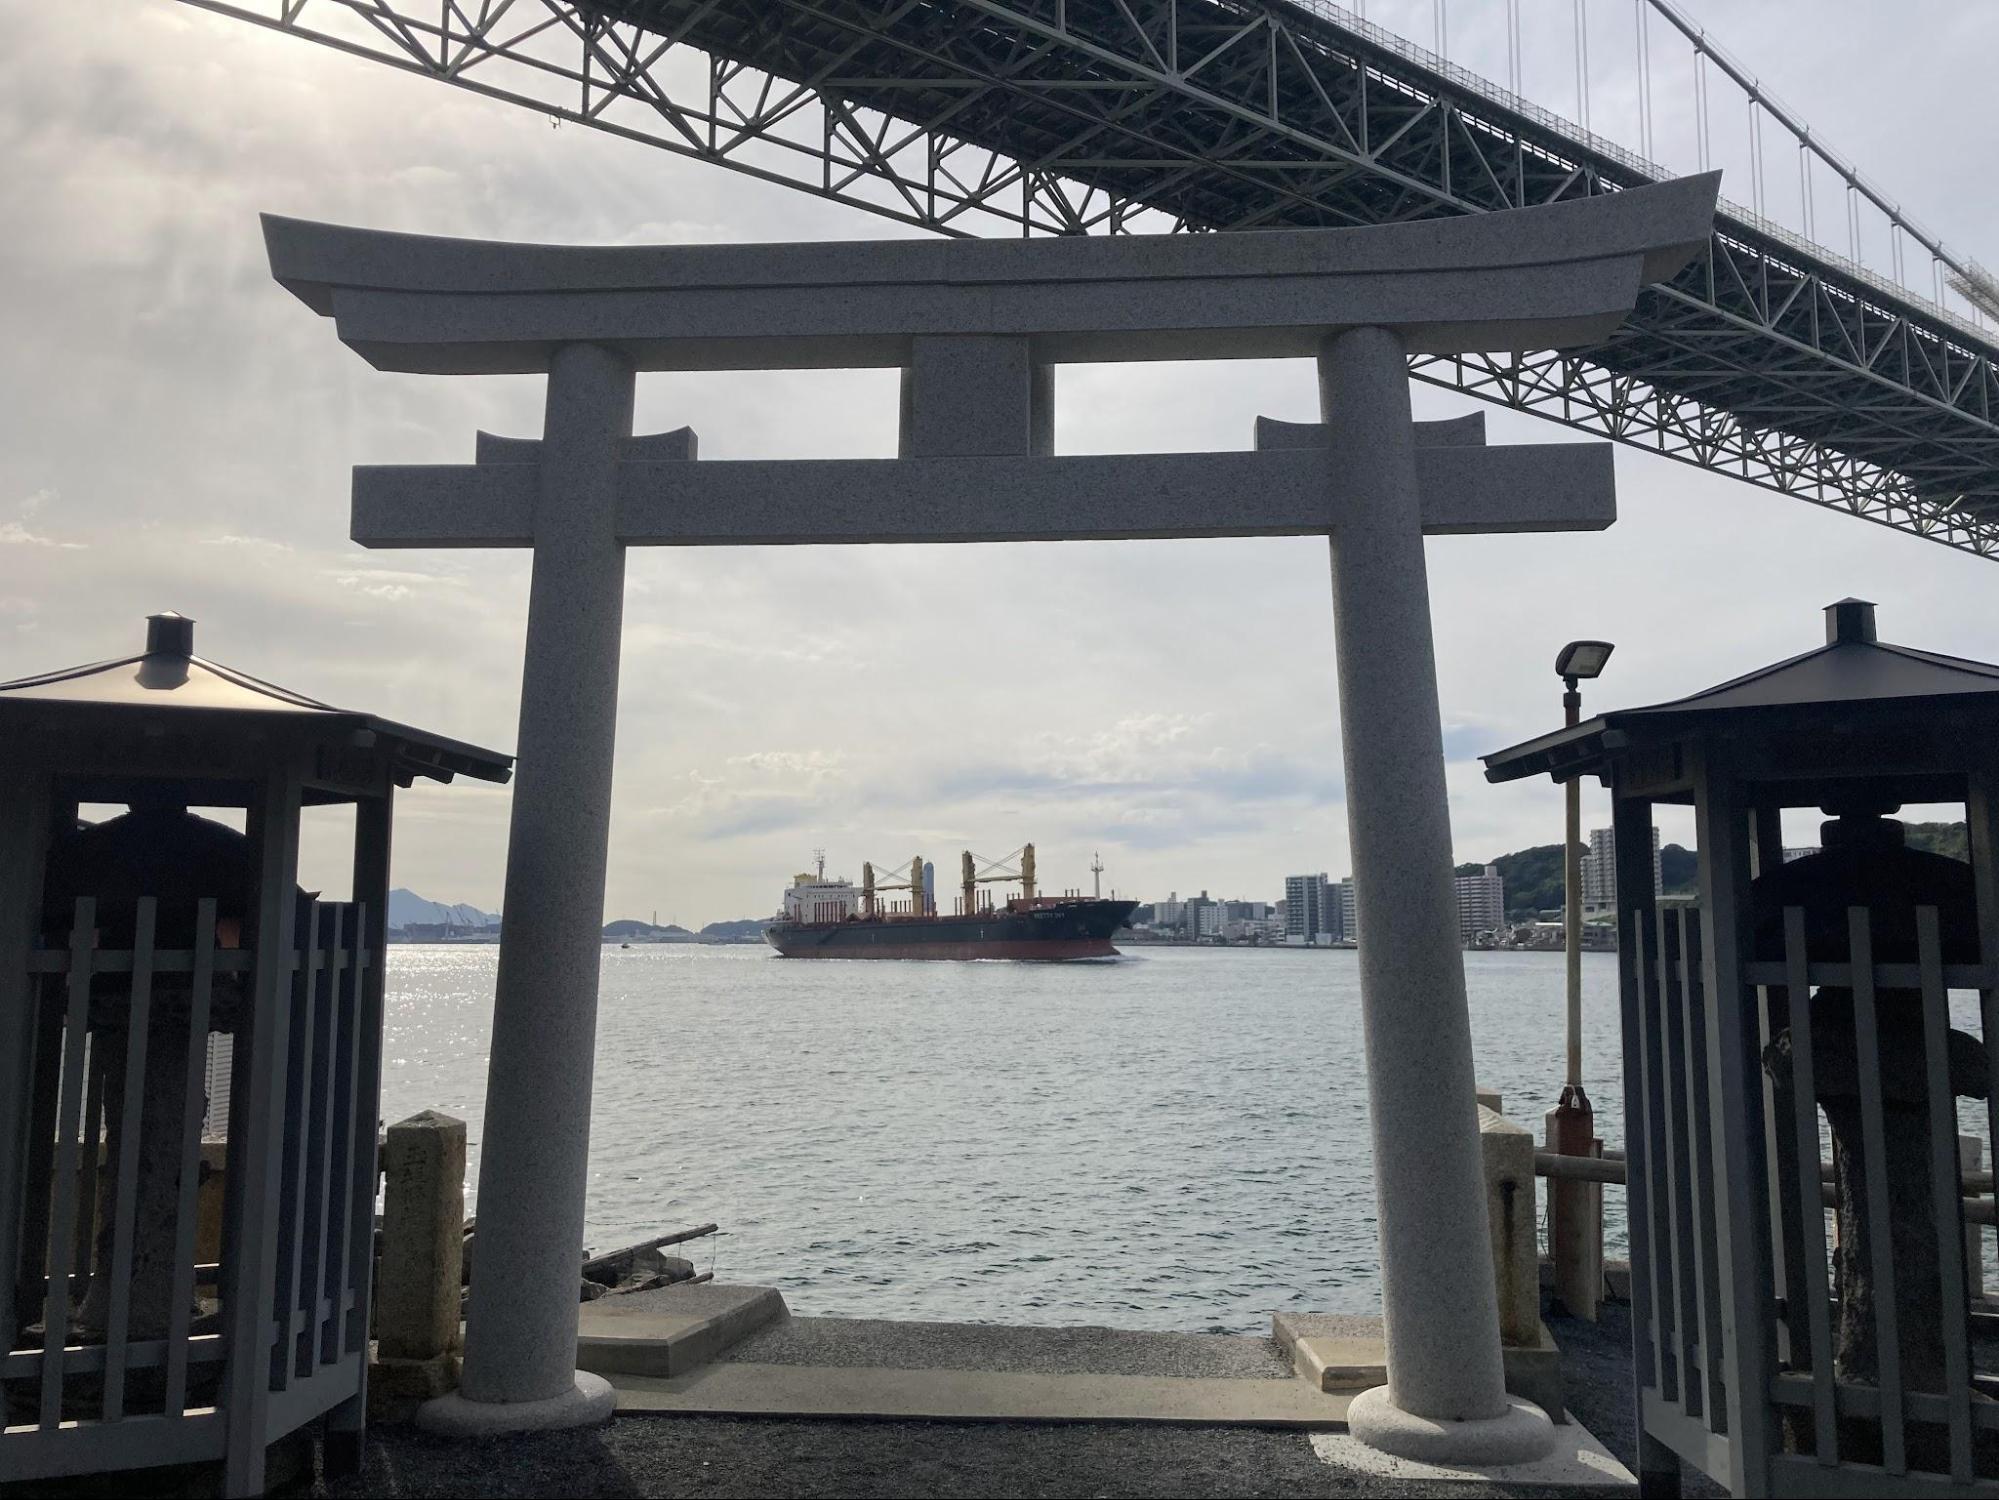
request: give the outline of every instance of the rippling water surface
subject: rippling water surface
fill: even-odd
[[[1140,948],[1115,961],[1070,964],[784,961],[758,947],[664,945],[604,950],[587,1239],[600,1250],[712,1219],[727,1233],[691,1248],[720,1278],[778,1285],[799,1313],[1245,1332],[1266,1327],[1272,1309],[1370,1310],[1377,1304],[1374,1194],[1359,1027],[1357,955],[1347,952]],[[466,1119],[476,1165],[497,950],[488,946],[393,947],[383,1113],[389,1120],[431,1106]],[[1479,1081],[1504,1093],[1509,1113],[1534,1128],[1560,1088],[1563,968],[1558,954],[1465,955]],[[1622,1143],[1615,956],[1584,956],[1586,1073],[1606,1142]],[[1621,1192],[1610,1191],[1611,1255],[1622,1255]]]

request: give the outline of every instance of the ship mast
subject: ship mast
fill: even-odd
[[[1101,861],[1100,853],[1094,851],[1092,862],[1089,868],[1093,876],[1093,894],[1097,899],[1101,899],[1101,875],[1105,868]]]

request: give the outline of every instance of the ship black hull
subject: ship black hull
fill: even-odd
[[[988,959],[1059,960],[1116,956],[1111,936],[1126,924],[1136,902],[1083,898],[1046,904],[1026,911],[998,910],[963,916],[881,918],[820,924],[774,923],[764,929],[766,941],[782,956],[790,958],[913,959],[951,960]]]

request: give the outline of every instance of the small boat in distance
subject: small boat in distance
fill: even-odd
[[[1111,937],[1127,924],[1137,902],[1071,892],[1050,896],[1037,891],[1034,846],[1030,843],[1001,860],[982,862],[968,850],[961,857],[961,892],[949,914],[937,910],[934,866],[917,856],[907,865],[907,880],[878,881],[873,862],[864,863],[861,883],[826,877],[823,851],[815,851],[816,870],[795,875],[778,913],[764,928],[765,939],[780,956],[806,958],[1059,960],[1116,956]],[[1018,882],[1022,892],[997,903],[984,885]],[[887,891],[909,892],[907,898],[883,899]],[[1101,862],[1093,859],[1092,872],[1100,884]]]

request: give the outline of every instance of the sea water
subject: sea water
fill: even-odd
[[[1271,1310],[1366,1311],[1378,1305],[1375,1205],[1355,952],[1141,947],[1116,960],[1053,964],[782,960],[754,946],[647,945],[603,950],[586,1241],[599,1251],[713,1220],[726,1232],[685,1248],[720,1280],[778,1285],[795,1313],[1244,1332],[1265,1328]],[[391,947],[383,1118],[436,1107],[467,1122],[474,1199],[497,949],[481,945]],[[1534,1133],[1561,1089],[1564,971],[1560,954],[1466,953],[1477,1077]],[[1586,954],[1583,961],[1585,1075],[1606,1145],[1623,1144],[1615,955]],[[1625,1253],[1621,1189],[1606,1190],[1608,1254]]]

